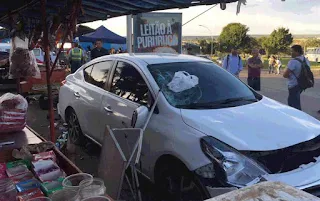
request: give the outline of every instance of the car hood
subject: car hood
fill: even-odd
[[[183,121],[188,125],[207,135],[212,136],[221,141],[239,150],[256,151],[267,151],[280,149],[299,143],[313,139],[320,134],[320,122],[306,113],[297,110],[266,97],[263,97],[263,99],[255,103],[235,107],[218,109],[198,110],[181,109]]]

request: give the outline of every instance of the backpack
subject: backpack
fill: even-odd
[[[227,69],[229,65],[229,59],[230,55],[228,53],[227,58]],[[238,66],[240,66],[240,64],[241,58],[239,54],[238,56],[239,60],[238,61]]]
[[[299,77],[297,77],[293,72],[293,74],[296,78],[298,82],[298,84],[303,91],[309,88],[314,87],[314,76],[311,70],[310,66],[308,66],[305,57],[303,61],[301,59],[295,58],[295,60],[299,61],[301,64],[301,69]]]

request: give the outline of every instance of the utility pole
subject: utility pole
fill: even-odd
[[[205,28],[210,32],[211,38],[211,58],[213,55],[213,36],[212,32],[207,26],[203,25],[198,25]]]

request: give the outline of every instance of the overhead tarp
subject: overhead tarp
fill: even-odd
[[[103,26],[100,26],[96,31],[89,33],[79,37],[79,40],[82,42],[94,42],[99,39],[101,40],[105,43],[120,44],[125,44],[126,42],[126,38],[123,37],[116,34]]]
[[[79,37],[85,34],[87,34],[95,31],[95,30],[89,27],[81,25],[77,26],[77,32],[75,36],[75,37]]]
[[[205,5],[209,5],[221,3],[227,3],[236,2],[239,0],[93,0],[81,0],[81,13],[78,19],[78,23],[90,22],[100,20],[106,20],[110,18],[132,14],[144,13],[159,10],[178,8],[187,8],[192,6]],[[40,0],[13,0],[5,0],[1,0],[0,13],[0,26],[10,27],[9,14],[14,14],[19,13],[20,16],[37,20],[41,19],[40,4]],[[57,15],[61,16],[69,14],[73,0],[46,0],[46,9],[47,15]]]

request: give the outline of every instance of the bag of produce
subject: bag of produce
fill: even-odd
[[[20,95],[16,95],[11,93],[6,93],[0,97],[0,133],[4,133],[20,131],[26,126],[26,116],[28,105],[28,103],[26,99]]]

